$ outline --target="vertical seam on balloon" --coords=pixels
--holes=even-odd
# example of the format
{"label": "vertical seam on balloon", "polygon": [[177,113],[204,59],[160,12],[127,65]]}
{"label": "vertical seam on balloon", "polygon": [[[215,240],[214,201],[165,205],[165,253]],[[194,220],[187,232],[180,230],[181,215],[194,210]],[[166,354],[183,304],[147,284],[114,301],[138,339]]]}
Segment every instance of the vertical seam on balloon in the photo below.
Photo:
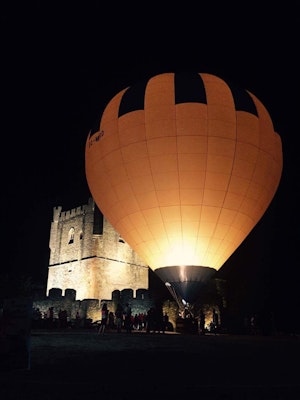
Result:
{"label": "vertical seam on balloon", "polygon": [[182,211],[182,197],[180,181],[179,170],[179,164],[178,145],[178,133],[177,114],[176,94],[175,77],[175,73],[174,75],[173,85],[174,89],[173,91],[174,95],[174,110],[175,116],[174,114],[175,126],[176,145],[177,163],[177,174],[179,193],[179,200],[180,214],[181,234],[181,245],[183,245],[183,230]]}
{"label": "vertical seam on balloon", "polygon": [[[198,235],[201,229],[202,216],[203,212],[204,196],[206,185],[207,177],[208,157],[208,149],[209,129],[209,109],[207,94],[206,96],[206,114],[207,112],[206,119],[206,161],[205,174],[203,190],[203,194],[201,204],[201,211],[199,220],[199,224]],[[206,246],[205,252],[202,256],[201,266],[205,266],[205,261],[204,263],[209,248],[211,240],[211,235],[209,241],[207,248]],[[207,92],[207,88],[205,84],[205,80],[202,76],[202,74],[200,74],[201,78],[202,78],[205,89],[205,92]],[[197,241],[198,243],[198,239],[197,237]]]}
{"label": "vertical seam on balloon", "polygon": [[[166,233],[166,237],[167,236],[167,232],[165,226],[164,221],[162,217],[161,208],[159,205],[159,202],[157,196],[157,190],[153,176],[152,166],[150,161],[148,145],[147,127],[146,120],[146,115],[145,98],[147,90],[147,87],[149,83],[149,80],[145,88],[144,99],[144,115],[145,131],[145,135],[147,151],[149,165],[150,167],[151,174],[154,190],[155,188],[155,195],[158,206],[159,211],[162,223],[163,223],[164,229]],[[149,228],[149,232],[150,231],[154,242],[157,243],[157,239],[156,238],[153,234],[153,233]],[[145,218],[143,213],[142,213],[144,218]],[[154,267],[156,266],[152,266],[152,268]]]}
{"label": "vertical seam on balloon", "polygon": [[[200,213],[198,227],[197,246],[200,241],[199,238],[199,234],[201,230],[202,217],[203,213],[203,208],[204,196],[205,188],[207,173],[208,153],[208,133],[209,125],[208,120],[209,122],[208,113],[208,105],[207,94],[206,97],[206,160],[205,175],[203,189],[201,204],[201,208]],[[201,265],[204,264],[204,261],[207,250],[207,248],[206,247],[205,254],[201,254]],[[206,93],[207,89],[205,84],[205,80],[201,73],[199,74],[202,80],[204,85],[205,91]]]}
{"label": "vertical seam on balloon", "polygon": [[[222,202],[222,206],[220,208],[219,214],[217,220],[215,224],[213,233],[210,237],[208,246],[207,250],[209,250],[210,244],[213,238],[216,231],[217,226],[220,219],[221,214],[225,201],[228,192],[228,188],[230,184],[231,178],[231,174],[230,177],[229,181],[227,185],[227,189],[225,193],[226,193],[224,197]],[[215,267],[218,263],[215,258],[215,254],[217,253],[216,251],[212,257],[211,257],[214,261],[213,265],[209,265],[213,268],[218,269],[221,267]],[[235,125],[235,150],[236,152],[236,148],[237,128],[237,122]],[[231,94],[232,96],[232,93],[230,88],[228,84],[224,81]],[[234,101],[233,100],[234,106],[235,118],[236,116],[236,109]],[[220,248],[221,244],[224,240],[225,239],[222,239],[217,249],[217,250]],[[232,171],[234,163],[232,161],[231,170]],[[207,118],[207,122],[208,120],[210,118]],[[209,135],[207,135],[208,139]],[[207,172],[207,167],[206,170]]]}
{"label": "vertical seam on balloon", "polygon": [[[229,189],[230,184],[232,179],[232,174],[235,161],[236,152],[237,142],[237,112],[236,107],[232,93],[229,85],[227,85],[227,86],[230,91],[232,96],[234,109],[235,121],[235,138],[234,143],[235,141],[234,149],[234,153],[233,160],[231,166],[231,172],[229,180],[227,186],[225,197],[224,197],[221,209],[217,223],[218,223],[220,218],[222,209],[224,208],[224,204],[228,195]],[[224,238],[223,238],[218,248],[219,249],[221,245],[224,241]],[[222,265],[216,268],[219,269]],[[225,259],[224,258],[224,257],[221,256],[221,258]],[[237,211],[235,216],[236,217],[237,215]],[[218,259],[220,259],[220,257],[219,255]],[[227,234],[224,236],[227,237]],[[227,247],[228,249],[228,245],[227,243]],[[232,226],[232,222],[231,225],[229,226]],[[228,258],[228,257],[226,258],[227,260]],[[228,233],[228,228],[227,231]],[[218,263],[219,265],[219,260]]]}
{"label": "vertical seam on balloon", "polygon": [[[118,133],[117,131],[118,143],[124,167],[126,164],[123,155],[123,150],[122,152],[123,147],[121,147],[120,134],[120,118],[118,115],[117,119]],[[132,186],[131,182],[129,178],[127,168],[125,169],[127,178],[131,189],[133,194]],[[121,97],[120,98],[118,108],[118,113],[119,111],[120,105],[122,101],[125,91]],[[115,223],[119,224],[117,223],[121,220],[120,219]],[[135,200],[137,203],[136,197]]]}
{"label": "vertical seam on balloon", "polygon": [[[253,101],[254,104],[257,112],[256,119],[257,117],[258,126],[259,140],[258,147],[257,145],[258,150],[255,164],[255,168],[254,168],[252,173],[250,182],[248,185],[247,191],[246,194],[248,195],[249,190],[252,182],[253,182],[253,177],[257,168],[257,161],[262,150],[261,149],[261,141],[262,137],[261,132],[261,127],[260,120],[259,111],[254,100],[251,95],[250,92],[247,91]],[[253,220],[253,218],[251,218],[255,224],[257,223],[260,218],[258,219]],[[248,215],[247,215],[248,217],[250,216]]]}
{"label": "vertical seam on balloon", "polygon": [[[236,153],[237,143],[237,111],[234,103],[235,126],[235,136],[234,153],[233,160],[231,166],[231,172],[227,187],[225,196],[223,201],[222,208],[223,209],[224,208],[224,204],[227,198],[229,190],[229,187],[231,183],[232,179],[232,174],[234,166]],[[224,241],[224,237],[222,240],[219,247],[221,246],[221,243],[225,242]],[[226,250],[225,250],[227,253],[227,249],[229,245],[227,243]],[[227,237],[228,229],[229,229],[228,227],[225,237]],[[219,269],[222,265],[221,265],[217,268]],[[237,215],[237,211],[235,217],[235,219]],[[232,224],[232,222],[230,226],[231,228]],[[226,259],[227,261],[228,257],[226,257]],[[221,258],[225,258],[221,256]],[[220,255],[219,258],[220,260]]]}
{"label": "vertical seam on balloon", "polygon": [[[159,210],[161,218],[161,220],[163,224],[165,232],[166,238],[167,236],[169,247],[171,244],[171,243],[169,235],[165,225],[165,222],[161,212],[161,206],[159,205]],[[173,90],[174,100],[175,98],[175,73],[172,73],[173,80],[172,85],[173,83]],[[174,108],[175,106],[175,99],[174,101]],[[159,204],[159,202],[157,203]],[[165,263],[165,260],[164,261]]]}
{"label": "vertical seam on balloon", "polygon": [[[248,186],[242,201],[238,210],[238,212],[243,214],[245,214],[240,211],[242,207],[242,205],[246,197],[248,197],[249,190],[252,182],[253,182],[253,178],[255,171],[257,167],[257,161],[259,157],[259,155],[261,151],[261,145],[260,147],[261,139],[261,130],[259,113],[253,99],[252,99],[257,111],[257,115],[251,114],[252,115],[257,118],[258,126],[259,142],[257,146],[256,145],[258,151],[257,152],[256,160],[255,162],[255,166],[252,172],[250,182],[249,180]],[[257,223],[259,221],[257,220],[253,220],[253,218],[248,215],[246,216],[250,218],[254,221],[253,222]],[[250,91],[249,94],[251,98],[252,98],[250,94]]]}

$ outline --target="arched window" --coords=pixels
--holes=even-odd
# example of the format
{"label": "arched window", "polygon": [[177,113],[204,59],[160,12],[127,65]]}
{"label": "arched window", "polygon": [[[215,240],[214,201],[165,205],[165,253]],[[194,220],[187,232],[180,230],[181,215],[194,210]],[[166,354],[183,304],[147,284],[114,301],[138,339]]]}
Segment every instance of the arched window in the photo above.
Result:
{"label": "arched window", "polygon": [[68,236],[68,244],[72,244],[74,241],[74,233],[75,231],[73,227],[71,228],[70,228]]}

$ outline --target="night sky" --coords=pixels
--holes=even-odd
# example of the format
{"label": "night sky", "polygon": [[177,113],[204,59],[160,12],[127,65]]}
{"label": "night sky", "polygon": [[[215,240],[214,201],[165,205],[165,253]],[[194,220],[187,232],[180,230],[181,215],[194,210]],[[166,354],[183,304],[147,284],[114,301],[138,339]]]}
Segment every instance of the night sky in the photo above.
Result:
{"label": "night sky", "polygon": [[296,308],[299,273],[298,249],[300,244],[299,235],[299,138],[298,134],[299,98],[299,14],[291,7],[284,9],[272,3],[272,8],[263,10],[252,2],[251,7],[244,3],[239,8],[225,3],[188,8],[181,5],[177,10],[172,2],[170,8],[143,3],[136,9],[129,4],[105,6],[100,2],[83,2],[79,5],[68,2],[58,6],[51,2],[33,1],[19,4],[12,2],[1,6],[1,94],[2,158],[2,239],[2,254],[1,271],[8,270],[18,274],[27,274],[45,283],[49,256],[49,238],[53,207],[60,205],[66,210],[85,204],[90,196],[85,177],[84,164],[85,143],[89,130],[102,113],[108,101],[121,90],[141,80],[163,72],[197,71],[214,74],[252,92],[265,105],[282,140],[283,146],[284,167],[281,183],[273,201],[263,218],[240,247],[220,271],[220,276],[228,276],[235,285],[232,293],[243,292],[260,302],[266,297],[284,310]]}

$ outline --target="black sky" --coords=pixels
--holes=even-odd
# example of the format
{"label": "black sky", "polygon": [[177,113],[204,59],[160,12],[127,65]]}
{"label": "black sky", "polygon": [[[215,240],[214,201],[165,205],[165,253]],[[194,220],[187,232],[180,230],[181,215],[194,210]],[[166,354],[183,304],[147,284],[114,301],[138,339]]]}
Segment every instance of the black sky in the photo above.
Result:
{"label": "black sky", "polygon": [[[253,290],[292,293],[296,291],[299,274],[298,248],[299,244],[299,176],[298,157],[299,137],[298,133],[299,97],[299,15],[292,6],[261,8],[260,3],[249,6],[243,2],[240,7],[224,2],[175,7],[174,3],[166,4],[141,3],[140,8],[129,4],[105,6],[100,2],[61,2],[65,5],[56,5],[52,2],[34,1],[1,5],[1,38],[2,180],[2,227],[4,259],[0,268],[31,274],[34,278],[44,280],[47,275],[49,234],[53,207],[60,205],[66,210],[84,204],[89,197],[84,168],[84,149],[88,131],[102,112],[106,104],[116,93],[139,80],[159,73],[189,70],[214,74],[254,93],[266,107],[283,142],[284,168],[280,186],[268,211],[243,244],[224,266],[222,272],[241,280],[240,290],[245,286],[253,285]],[[287,302],[287,306],[297,298],[294,294]]]}

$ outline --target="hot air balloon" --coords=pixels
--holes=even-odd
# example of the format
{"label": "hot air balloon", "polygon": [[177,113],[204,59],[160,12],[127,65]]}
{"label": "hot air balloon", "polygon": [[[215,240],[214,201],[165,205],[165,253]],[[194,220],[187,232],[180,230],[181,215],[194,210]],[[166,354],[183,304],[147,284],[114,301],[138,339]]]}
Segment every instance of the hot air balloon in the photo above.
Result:
{"label": "hot air balloon", "polygon": [[240,89],[218,77],[207,73],[162,73],[121,91],[112,98],[104,109],[99,124],[89,132],[86,143],[85,156],[86,178],[92,195],[99,208],[121,236],[165,283],[176,300],[180,299],[184,303],[194,303],[202,287],[235,251],[262,217],[276,193],[282,174],[282,148],[280,136],[275,132],[269,113],[259,99],[248,90]]}

